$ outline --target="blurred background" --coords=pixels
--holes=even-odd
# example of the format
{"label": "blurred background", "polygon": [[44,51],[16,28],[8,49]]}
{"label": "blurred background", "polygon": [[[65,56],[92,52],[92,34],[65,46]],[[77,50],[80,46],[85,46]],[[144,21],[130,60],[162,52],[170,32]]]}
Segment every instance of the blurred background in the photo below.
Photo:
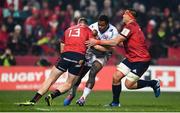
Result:
{"label": "blurred background", "polygon": [[[180,100],[179,94],[180,92],[180,0],[0,0],[0,95],[0,111],[30,111],[28,112],[37,111],[79,111],[104,111],[108,112],[113,111],[119,112],[136,111],[158,111],[162,112],[173,111],[180,111]],[[50,108],[46,106],[42,98],[36,107],[19,107],[13,103],[15,103],[24,101],[29,99],[34,93],[40,87],[44,80],[48,78],[52,66],[54,65],[60,54],[59,40],[62,38],[64,31],[70,26],[76,24],[79,17],[83,16],[88,18],[89,24],[96,22],[99,15],[102,14],[106,14],[110,19],[110,23],[114,25],[120,31],[122,24],[122,10],[127,8],[133,8],[137,11],[139,16],[138,21],[145,35],[147,44],[152,57],[152,61],[150,67],[141,79],[149,80],[152,79],[160,79],[162,92],[160,98],[156,99],[154,96],[151,88],[145,88],[136,92],[126,92],[131,90],[128,90],[123,86],[122,99],[121,97],[122,107],[112,109],[106,108],[105,110],[104,105],[111,101],[112,95],[111,90],[112,76],[116,69],[116,65],[122,60],[124,54],[123,47],[116,47],[116,50],[104,68],[97,74],[95,87],[92,89],[97,91],[90,96],[86,106],[82,108],[78,108],[75,104],[75,100],[79,98],[81,92],[79,92],[71,106],[67,107],[61,106],[64,98],[60,98],[55,101],[55,105]],[[67,73],[64,73],[51,88],[52,90],[66,81]],[[83,78],[82,83],[79,87],[79,91],[83,89],[88,76],[87,75]]]}
{"label": "blurred background", "polygon": [[[63,34],[65,29],[66,29],[70,26],[75,24],[78,18],[82,16],[87,17],[90,24],[96,21],[98,16],[102,13],[108,15],[111,21],[110,22],[117,27],[118,31],[121,29],[122,21],[121,11],[126,8],[133,8],[138,11],[139,17],[138,21],[145,34],[147,43],[148,43],[149,50],[153,59],[152,61],[152,65],[180,65],[180,47],[179,49],[180,43],[180,0],[171,0],[171,2],[168,0],[101,0],[0,0],[0,55],[2,56],[4,53],[9,54],[14,56],[14,59],[8,65],[2,58],[0,63],[2,66],[21,65],[43,65],[48,66],[52,64],[56,61],[56,57],[59,56],[59,41]],[[114,57],[121,58],[121,49],[117,49],[119,50]],[[114,58],[108,63],[113,64],[118,62],[118,59]]]}
{"label": "blurred background", "polygon": [[[44,67],[44,66],[51,67],[56,61],[60,54],[59,41],[63,34],[65,29],[72,25],[76,24],[78,18],[82,16],[87,17],[90,24],[97,21],[97,17],[101,14],[106,14],[110,19],[110,23],[116,26],[119,31],[120,31],[122,24],[122,17],[121,13],[123,9],[128,8],[133,8],[137,11],[139,16],[138,21],[145,35],[149,50],[151,54],[152,58],[151,66],[161,66],[157,69],[165,69],[160,67],[166,66],[165,72],[157,72],[163,75],[171,76],[171,74],[175,75],[179,73],[180,59],[180,0],[0,0],[0,62],[1,84],[5,84],[4,80],[5,81],[10,81],[11,76],[15,77],[16,75],[21,77],[19,73],[23,70],[26,74],[22,76],[28,76],[29,71],[24,71],[30,67],[31,67],[31,71],[39,68],[39,66]],[[123,57],[124,52],[122,47],[116,47],[116,51],[108,62],[107,66],[115,66]],[[152,69],[149,73],[149,80],[153,76],[157,77],[159,74],[150,75],[153,74]],[[166,67],[171,65],[173,70],[169,70],[166,73],[166,69],[172,69]],[[21,68],[18,71],[15,69],[19,67]],[[176,68],[172,67],[175,66]]]}

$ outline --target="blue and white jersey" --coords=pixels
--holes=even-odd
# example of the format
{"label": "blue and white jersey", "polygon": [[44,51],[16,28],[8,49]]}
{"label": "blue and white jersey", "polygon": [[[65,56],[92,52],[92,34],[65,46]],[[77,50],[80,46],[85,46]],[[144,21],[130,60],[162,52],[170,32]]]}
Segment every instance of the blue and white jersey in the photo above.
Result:
{"label": "blue and white jersey", "polygon": [[[103,65],[105,65],[110,57],[112,53],[113,52],[104,52],[94,49],[96,48],[90,47],[92,48],[88,48],[86,52],[86,56],[85,54],[87,60],[86,65],[91,66],[93,65],[91,64],[95,61],[97,61]],[[109,24],[109,28],[104,32],[102,34],[99,30],[98,26],[98,22],[92,24],[88,27],[93,31],[93,30],[97,30],[98,34],[97,39],[102,40],[109,40],[115,38],[118,34],[118,30],[113,25]]]}
{"label": "blue and white jersey", "polygon": [[98,22],[96,22],[92,24],[88,27],[92,30],[97,30],[98,32],[98,39],[101,40],[109,40],[114,38],[118,35],[118,31],[115,26],[114,26],[110,24],[109,23],[109,27],[105,32],[101,33],[98,28]]}

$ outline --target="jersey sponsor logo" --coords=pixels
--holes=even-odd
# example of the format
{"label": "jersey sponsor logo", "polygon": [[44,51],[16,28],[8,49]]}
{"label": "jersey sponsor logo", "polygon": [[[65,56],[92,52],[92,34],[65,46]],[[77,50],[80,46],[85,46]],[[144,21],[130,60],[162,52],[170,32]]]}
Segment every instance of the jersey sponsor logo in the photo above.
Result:
{"label": "jersey sponsor logo", "polygon": [[125,28],[121,31],[121,33],[122,35],[127,36],[128,36],[128,35],[130,31],[129,29]]}
{"label": "jersey sponsor logo", "polygon": [[176,75],[174,70],[170,71],[172,70],[166,70],[168,71],[164,70],[158,70],[156,71],[155,72],[157,77],[155,78],[159,78],[161,81],[161,86],[166,87],[175,87],[176,86],[175,82],[176,84],[175,79],[176,81],[176,76],[174,75]]}

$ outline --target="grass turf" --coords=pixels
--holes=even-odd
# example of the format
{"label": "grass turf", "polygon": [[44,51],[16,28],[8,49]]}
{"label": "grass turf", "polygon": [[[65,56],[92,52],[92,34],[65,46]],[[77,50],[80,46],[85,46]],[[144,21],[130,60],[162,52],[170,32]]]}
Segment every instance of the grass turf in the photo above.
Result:
{"label": "grass turf", "polygon": [[103,105],[110,103],[112,98],[112,95],[110,91],[101,91],[95,92],[95,91],[89,96],[85,106],[81,107],[77,105],[75,103],[81,93],[79,92],[78,92],[76,97],[72,102],[70,106],[63,106],[63,101],[66,95],[60,96],[62,97],[56,98],[53,102],[53,106],[50,107],[46,105],[44,101],[44,97],[34,106],[18,106],[14,104],[16,103],[25,101],[29,99],[33,96],[35,92],[29,91],[0,91],[0,112],[6,112],[4,111],[12,112],[16,111],[17,112],[138,112],[136,111],[145,112],[171,112],[180,111],[180,92],[162,92],[161,96],[159,98],[155,98],[152,92],[122,92],[121,99],[121,107],[106,107]]}

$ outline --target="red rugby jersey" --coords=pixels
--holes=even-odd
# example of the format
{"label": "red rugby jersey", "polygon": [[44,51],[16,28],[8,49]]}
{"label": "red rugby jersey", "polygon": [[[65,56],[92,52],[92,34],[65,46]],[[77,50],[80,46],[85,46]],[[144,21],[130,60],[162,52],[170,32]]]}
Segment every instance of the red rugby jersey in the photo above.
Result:
{"label": "red rugby jersey", "polygon": [[85,52],[87,48],[85,44],[85,41],[90,40],[88,39],[93,38],[93,34],[91,30],[90,30],[88,26],[82,25],[78,24],[80,25],[76,25],[69,28],[65,31],[64,36],[62,40],[64,43],[65,44],[63,52],[69,52],[67,51],[82,53],[80,54],[85,54]]}
{"label": "red rugby jersey", "polygon": [[137,23],[138,22],[134,21],[130,23],[125,25],[122,30],[120,34],[128,39],[123,42],[126,55],[125,53],[125,55],[127,59],[131,62],[148,61],[150,61],[151,58],[149,53],[148,50],[147,46],[145,42],[145,37],[141,29]]}

